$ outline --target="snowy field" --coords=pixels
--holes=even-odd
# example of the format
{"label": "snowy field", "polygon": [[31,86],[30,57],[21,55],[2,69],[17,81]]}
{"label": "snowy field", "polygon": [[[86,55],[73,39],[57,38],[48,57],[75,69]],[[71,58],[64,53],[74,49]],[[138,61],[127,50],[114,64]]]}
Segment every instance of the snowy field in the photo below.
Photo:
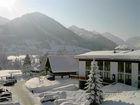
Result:
{"label": "snowy field", "polygon": [[13,75],[13,76],[20,75],[22,74],[21,70],[0,70],[0,78],[3,77]]}
{"label": "snowy field", "polygon": [[[85,101],[85,91],[78,89],[78,80],[71,79],[67,78],[62,79],[58,79],[54,81],[50,81],[48,80],[44,77],[39,78],[35,77],[37,78],[33,78],[27,81],[25,85],[30,90],[35,90],[33,91],[37,94],[34,95],[40,97],[41,100],[43,96],[45,96],[52,97],[56,99],[54,102],[47,102],[42,105],[84,105]],[[104,93],[104,103],[101,105],[140,105],[140,91],[133,87],[119,83],[117,83],[117,84],[105,86],[102,89]]]}

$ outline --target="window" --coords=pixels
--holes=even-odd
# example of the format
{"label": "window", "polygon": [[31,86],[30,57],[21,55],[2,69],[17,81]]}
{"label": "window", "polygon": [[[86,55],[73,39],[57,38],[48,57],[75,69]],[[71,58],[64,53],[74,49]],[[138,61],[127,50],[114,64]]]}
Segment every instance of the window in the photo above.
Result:
{"label": "window", "polygon": [[100,72],[100,75],[102,79],[103,77],[103,72]]}
{"label": "window", "polygon": [[86,61],[86,69],[85,74],[86,72],[86,78],[88,78],[89,73],[90,75],[91,65],[91,61]]}
{"label": "window", "polygon": [[98,61],[98,66],[99,70],[103,70],[103,61]]}
{"label": "window", "polygon": [[91,70],[91,61],[86,61],[86,70]]}
{"label": "window", "polygon": [[124,83],[124,74],[118,74],[118,82],[123,83]]}
{"label": "window", "polygon": [[110,79],[110,73],[108,72],[104,72],[104,79]]}
{"label": "window", "polygon": [[124,72],[124,62],[118,62],[118,72]]}
{"label": "window", "polygon": [[138,88],[140,88],[140,75],[138,78]]}
{"label": "window", "polygon": [[125,78],[125,84],[130,85],[131,85],[131,75],[127,75],[126,73]]}
{"label": "window", "polygon": [[127,73],[131,73],[131,70],[132,66],[130,62],[126,62],[125,65],[125,72]]}
{"label": "window", "polygon": [[140,63],[138,63],[138,75],[140,75]]}
{"label": "window", "polygon": [[109,61],[105,61],[105,66],[104,70],[106,71],[110,71],[110,62]]}

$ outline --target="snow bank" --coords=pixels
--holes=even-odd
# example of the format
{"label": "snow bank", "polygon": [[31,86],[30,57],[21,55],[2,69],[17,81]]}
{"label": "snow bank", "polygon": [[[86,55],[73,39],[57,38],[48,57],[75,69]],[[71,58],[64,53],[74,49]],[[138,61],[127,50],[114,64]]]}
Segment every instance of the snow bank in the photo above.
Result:
{"label": "snow bank", "polygon": [[1,102],[0,105],[21,105],[17,102]]}
{"label": "snow bank", "polygon": [[71,101],[75,101],[72,99],[58,99],[54,101],[54,103],[55,105],[59,105],[65,102]]}
{"label": "snow bank", "polygon": [[137,90],[137,88],[127,85],[121,83],[118,83],[114,84],[113,86],[113,84],[105,86],[102,88],[103,92],[108,93],[115,93],[125,91],[130,91]]}
{"label": "snow bank", "polygon": [[50,92],[43,93],[38,96],[41,97],[46,96],[50,96],[50,95],[54,97],[56,99],[61,99],[66,98],[66,92],[62,91],[58,91],[54,92],[48,91]]}
{"label": "snow bank", "polygon": [[115,101],[109,100],[111,101],[106,101],[101,105],[136,105],[132,103],[129,103],[121,101]]}
{"label": "snow bank", "polygon": [[77,104],[72,101],[68,102],[64,102],[61,104],[59,105],[80,105],[78,104]]}
{"label": "snow bank", "polygon": [[38,77],[34,77],[36,78],[33,78],[27,81],[25,85],[29,88],[33,88],[47,86],[52,86],[59,83],[57,82],[59,81],[50,81],[44,77],[39,77],[41,78]]}
{"label": "snow bank", "polygon": [[78,87],[74,84],[68,84],[70,85],[63,86],[56,88],[52,89],[55,91],[74,91],[78,90]]}
{"label": "snow bank", "polygon": [[[36,78],[33,78],[29,80],[25,83],[26,87],[30,90],[32,90],[36,93],[40,93],[52,90],[53,89],[57,89],[55,91],[61,90],[65,88],[67,91],[68,90],[76,90],[76,86],[78,83],[78,81],[77,80],[67,79],[59,79],[52,81],[49,80],[44,77],[41,77],[39,80],[39,77],[34,77]],[[70,84],[75,84],[75,86],[70,85],[68,89],[66,89],[65,86]],[[60,87],[62,88],[57,88]]]}
{"label": "snow bank", "polygon": [[21,70],[0,70],[0,77],[10,76],[11,74],[16,76],[17,75],[21,75],[22,74]]}
{"label": "snow bank", "polygon": [[[135,105],[139,105],[140,101],[139,98],[140,100],[140,91],[138,90],[136,91],[125,91],[121,93],[117,93],[111,94],[107,97],[105,99],[105,103],[102,105],[109,105],[107,104],[112,105],[133,105],[131,104]],[[114,104],[111,104],[112,103]]]}
{"label": "snow bank", "polygon": [[67,91],[66,93],[67,97],[65,98],[69,99],[73,99],[75,103],[79,103],[79,105],[80,105],[86,101],[86,97],[85,94],[86,94],[84,90],[79,90],[75,91]]}

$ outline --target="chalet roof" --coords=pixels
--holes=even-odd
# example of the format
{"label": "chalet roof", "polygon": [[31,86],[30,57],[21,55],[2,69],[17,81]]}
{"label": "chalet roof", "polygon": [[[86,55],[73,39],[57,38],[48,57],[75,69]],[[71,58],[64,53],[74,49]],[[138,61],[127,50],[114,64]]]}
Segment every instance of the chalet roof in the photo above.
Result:
{"label": "chalet roof", "polygon": [[132,50],[127,50],[125,51],[116,51],[114,54],[114,51],[93,51],[78,55],[75,56],[75,58],[80,59],[89,59],[93,58],[98,59],[109,59],[113,60],[117,59],[115,60],[119,59],[122,60],[120,59],[125,60],[133,60],[140,61],[140,50],[130,51]]}
{"label": "chalet roof", "polygon": [[75,58],[74,60],[74,56],[68,55],[50,55],[52,56],[48,56],[50,64],[52,71],[53,72],[55,73],[60,72],[77,72],[78,70],[78,62]]}

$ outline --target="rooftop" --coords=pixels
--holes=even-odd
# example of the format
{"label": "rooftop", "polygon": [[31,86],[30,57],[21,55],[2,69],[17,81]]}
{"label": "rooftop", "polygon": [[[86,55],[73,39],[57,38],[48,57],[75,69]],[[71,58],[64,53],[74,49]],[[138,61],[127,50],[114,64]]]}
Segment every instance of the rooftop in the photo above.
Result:
{"label": "rooftop", "polygon": [[55,56],[54,54],[54,56],[52,55],[50,56],[48,56],[50,62],[51,68],[54,73],[61,72],[77,72],[78,70],[78,62],[75,58],[74,60],[74,56],[70,55],[59,55]]}
{"label": "rooftop", "polygon": [[91,58],[100,59],[109,59],[113,60],[120,59],[121,60],[122,59],[129,60],[133,60],[140,61],[140,50],[130,51],[132,50],[126,50],[120,51],[122,50],[118,51],[120,50],[114,52],[114,50],[110,51],[93,51],[78,55],[75,56],[75,58],[80,59],[93,59]]}

